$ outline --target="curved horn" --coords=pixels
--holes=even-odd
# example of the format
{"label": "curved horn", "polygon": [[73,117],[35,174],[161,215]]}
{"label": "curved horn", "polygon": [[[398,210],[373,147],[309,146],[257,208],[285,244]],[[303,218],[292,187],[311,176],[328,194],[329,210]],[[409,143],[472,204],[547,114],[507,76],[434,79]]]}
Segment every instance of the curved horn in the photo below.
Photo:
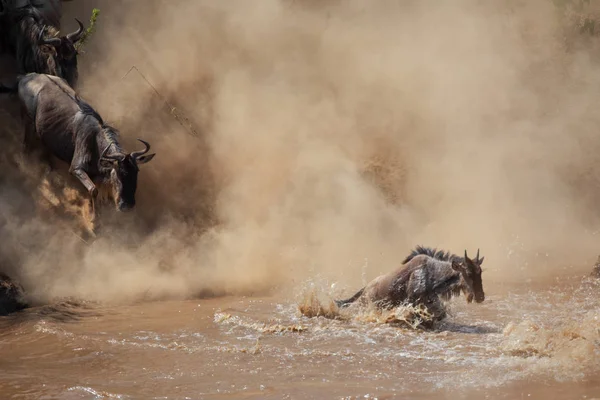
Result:
{"label": "curved horn", "polygon": [[150,149],[150,144],[147,142],[143,140],[138,138],[137,140],[144,144],[145,145],[145,149],[142,151],[131,152],[131,156],[134,160],[136,159],[144,154],[148,153]]}
{"label": "curved horn", "polygon": [[109,160],[120,161],[121,159],[121,157],[113,155],[107,156],[106,154],[111,146],[112,146],[112,143],[111,143],[104,149],[100,157],[100,160],[104,159]]}
{"label": "curved horn", "polygon": [[62,42],[60,38],[53,37],[51,38],[45,38],[44,36],[44,32],[45,34],[47,28],[45,25],[42,30],[40,32],[38,38],[38,44],[45,45],[60,46]]}
{"label": "curved horn", "polygon": [[107,152],[112,144],[109,144],[103,151],[100,156],[100,159],[105,158],[105,156]]}
{"label": "curved horn", "polygon": [[66,35],[66,38],[73,43],[77,42],[81,39],[83,35],[84,27],[82,22],[76,18],[75,19],[79,26],[78,30],[74,32],[70,33]]}

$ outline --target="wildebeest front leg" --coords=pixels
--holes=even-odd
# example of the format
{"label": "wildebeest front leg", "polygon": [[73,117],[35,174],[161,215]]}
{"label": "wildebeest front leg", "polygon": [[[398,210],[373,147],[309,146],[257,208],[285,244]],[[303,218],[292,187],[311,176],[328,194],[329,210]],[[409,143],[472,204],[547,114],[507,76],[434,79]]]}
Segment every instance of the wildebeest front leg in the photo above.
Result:
{"label": "wildebeest front leg", "polygon": [[70,167],[70,173],[79,179],[79,180],[84,186],[87,190],[90,195],[91,199],[91,206],[92,218],[95,214],[95,200],[98,194],[98,191],[95,185],[89,177],[87,173],[80,167]]}
{"label": "wildebeest front leg", "polygon": [[421,301],[423,297],[427,294],[427,276],[424,269],[418,269],[411,274],[408,281],[406,289],[407,301],[412,304],[415,305]]}
{"label": "wildebeest front leg", "polygon": [[89,137],[82,137],[75,142],[75,150],[73,155],[69,172],[76,177],[81,182],[88,192],[91,198],[90,199],[91,216],[92,220],[95,218],[95,201],[98,194],[98,190],[86,171],[88,171],[91,164],[91,157],[89,151],[92,145],[93,138]]}

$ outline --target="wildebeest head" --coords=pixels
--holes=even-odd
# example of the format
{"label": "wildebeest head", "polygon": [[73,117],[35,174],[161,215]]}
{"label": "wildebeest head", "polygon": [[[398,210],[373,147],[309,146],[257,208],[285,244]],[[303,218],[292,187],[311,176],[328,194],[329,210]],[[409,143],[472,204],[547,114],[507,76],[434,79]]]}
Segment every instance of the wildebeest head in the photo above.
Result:
{"label": "wildebeest head", "polygon": [[56,66],[58,75],[65,79],[73,87],[77,84],[78,76],[78,66],[77,57],[79,53],[75,47],[76,43],[83,37],[84,29],[82,22],[77,19],[76,20],[79,26],[78,30],[61,37],[44,37],[48,27],[44,27],[40,32],[38,40],[38,44],[51,46],[55,51]]}
{"label": "wildebeest head", "polygon": [[111,145],[110,143],[103,151],[99,160],[99,166],[104,172],[109,174],[109,180],[112,187],[114,200],[118,211],[129,211],[135,207],[135,196],[137,185],[138,165],[146,163],[153,159],[156,153],[146,154],[150,149],[150,145],[143,140],[137,139],[145,145],[145,150],[128,153],[106,155]]}
{"label": "wildebeest head", "polygon": [[477,303],[482,303],[485,299],[485,294],[483,288],[481,274],[482,276],[482,271],[481,264],[483,263],[484,257],[479,258],[479,248],[475,260],[470,259],[467,255],[467,251],[465,249],[464,260],[452,260],[452,268],[462,274],[463,289],[467,297],[467,302],[471,303],[474,298]]}

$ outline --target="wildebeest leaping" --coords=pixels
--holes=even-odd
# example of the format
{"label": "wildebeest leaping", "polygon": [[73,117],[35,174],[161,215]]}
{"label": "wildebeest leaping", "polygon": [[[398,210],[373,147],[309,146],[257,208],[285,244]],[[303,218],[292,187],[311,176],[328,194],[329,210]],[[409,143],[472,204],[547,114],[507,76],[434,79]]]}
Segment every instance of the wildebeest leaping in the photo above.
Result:
{"label": "wildebeest leaping", "polygon": [[76,31],[63,36],[58,36],[62,11],[60,0],[16,1],[6,2],[0,13],[0,49],[13,55],[16,60],[18,73],[22,74],[33,72],[50,74],[64,78],[73,88],[77,84],[78,76],[78,64],[77,60],[78,52],[74,45],[84,36],[84,25],[76,19],[79,26]]}
{"label": "wildebeest leaping", "polygon": [[64,79],[46,74],[29,73],[18,77],[18,87],[9,89],[5,88],[0,91],[9,92],[17,90],[25,131],[23,144],[25,152],[30,152],[36,145],[40,145],[49,162],[52,154],[59,159],[70,164],[69,170],[85,187],[91,198],[92,215],[95,215],[94,203],[98,193],[96,184],[106,183],[111,186],[117,210],[124,211],[132,209],[135,205],[135,196],[137,184],[138,165],[146,163],[153,159],[156,153],[148,154],[151,145],[138,138],[145,146],[144,150],[129,153],[123,150],[118,141],[118,131],[104,122],[99,114],[74,91]]}

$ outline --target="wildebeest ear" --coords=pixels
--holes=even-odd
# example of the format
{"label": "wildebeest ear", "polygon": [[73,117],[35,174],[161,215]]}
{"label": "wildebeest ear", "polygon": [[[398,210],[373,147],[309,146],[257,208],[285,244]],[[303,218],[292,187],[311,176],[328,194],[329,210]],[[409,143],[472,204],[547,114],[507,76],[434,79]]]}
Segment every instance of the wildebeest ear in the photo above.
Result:
{"label": "wildebeest ear", "polygon": [[152,153],[152,154],[140,156],[136,158],[136,163],[139,164],[137,165],[146,163],[152,160],[156,154],[157,153]]}
{"label": "wildebeest ear", "polygon": [[485,257],[481,257],[478,262],[478,265],[481,265],[483,262]]}

